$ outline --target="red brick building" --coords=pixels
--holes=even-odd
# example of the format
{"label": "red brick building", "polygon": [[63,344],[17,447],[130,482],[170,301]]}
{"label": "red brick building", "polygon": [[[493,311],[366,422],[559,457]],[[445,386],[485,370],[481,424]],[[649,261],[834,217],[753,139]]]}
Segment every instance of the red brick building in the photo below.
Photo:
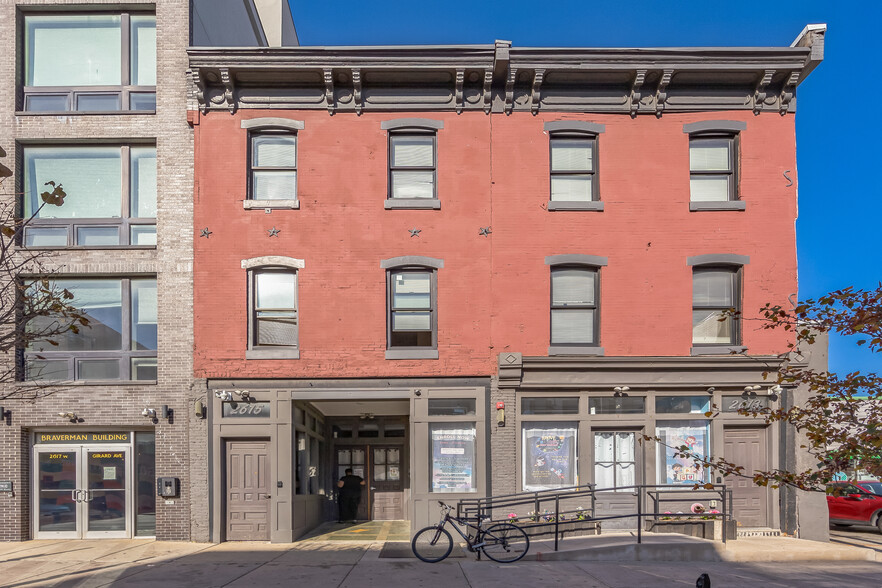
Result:
{"label": "red brick building", "polygon": [[[368,481],[357,518],[407,518],[417,526],[435,515],[434,498],[465,498],[592,483],[609,491],[598,494],[598,511],[621,512],[634,506],[634,496],[616,490],[630,485],[717,482],[713,474],[679,462],[664,446],[638,443],[642,433],[742,461],[750,468],[775,467],[789,448],[784,432],[748,423],[734,412],[746,387],[761,387],[756,403],[785,402],[789,391],[769,391],[762,374],[789,342],[783,333],[720,317],[727,307],[753,312],[766,302],[783,303],[797,291],[794,89],[822,59],[824,27],[807,27],[791,48],[650,49],[520,49],[502,41],[493,46],[189,50],[195,97],[189,117],[195,133],[194,375],[207,381],[210,437],[210,497],[213,540],[261,538],[287,542],[335,515],[335,482],[349,466]],[[792,528],[794,498],[748,485],[735,487],[734,515],[746,526]],[[556,439],[555,451],[537,454],[541,439]],[[716,420],[703,416],[713,402],[725,412]]]}

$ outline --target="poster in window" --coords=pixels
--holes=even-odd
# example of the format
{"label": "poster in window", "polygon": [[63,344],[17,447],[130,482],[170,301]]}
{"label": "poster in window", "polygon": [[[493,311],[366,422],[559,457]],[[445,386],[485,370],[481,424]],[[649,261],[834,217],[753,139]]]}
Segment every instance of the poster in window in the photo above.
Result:
{"label": "poster in window", "polygon": [[460,429],[444,428],[438,427],[431,430],[432,444],[432,471],[431,492],[475,492],[474,464],[475,460],[475,429]]}
{"label": "poster in window", "polygon": [[699,456],[707,457],[709,433],[709,424],[705,421],[683,421],[657,427],[657,435],[661,442],[658,446],[659,456],[659,483],[666,484],[678,484],[689,485],[706,482],[706,470],[689,458],[675,455],[680,452],[680,447],[685,447],[687,452]]}
{"label": "poster in window", "polygon": [[577,485],[576,466],[576,428],[524,428],[523,433],[524,477],[523,486],[524,490],[539,490],[568,487]]}

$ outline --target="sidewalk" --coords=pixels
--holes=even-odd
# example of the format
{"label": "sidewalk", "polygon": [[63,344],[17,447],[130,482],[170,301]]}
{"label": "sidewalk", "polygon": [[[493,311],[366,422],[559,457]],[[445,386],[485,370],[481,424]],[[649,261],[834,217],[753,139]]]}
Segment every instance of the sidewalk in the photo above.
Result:
{"label": "sidewalk", "polygon": [[[553,552],[547,542],[535,542],[528,555],[534,560],[505,565],[476,560],[472,554],[429,565],[412,558],[381,558],[382,541],[306,541],[290,544],[242,543],[206,544],[162,542],[143,540],[32,541],[20,543],[0,543],[0,584],[6,588],[61,587],[65,588],[134,587],[188,588],[216,587],[253,588],[304,586],[311,588],[384,588],[395,585],[423,588],[506,588],[556,584],[603,588],[690,586],[701,572],[711,573],[715,586],[773,586],[826,587],[847,581],[850,588],[882,586],[882,565],[866,558],[868,550],[776,537],[747,538],[734,541],[728,548],[698,539],[646,536],[644,544],[636,548],[636,538],[624,534],[566,540],[566,548],[554,555],[561,561],[549,561]],[[711,561],[671,560],[676,556],[709,554],[708,545],[717,558]],[[608,554],[602,564],[586,559],[591,551]]]}
{"label": "sidewalk", "polygon": [[826,543],[783,537],[745,537],[724,543],[673,534],[643,534],[641,544],[637,543],[636,533],[624,532],[582,537],[568,538],[559,543],[559,549],[555,553],[553,540],[533,541],[525,559],[537,561],[627,561],[662,562],[666,561],[739,562],[851,561],[882,562],[882,554],[870,549],[840,544]]}

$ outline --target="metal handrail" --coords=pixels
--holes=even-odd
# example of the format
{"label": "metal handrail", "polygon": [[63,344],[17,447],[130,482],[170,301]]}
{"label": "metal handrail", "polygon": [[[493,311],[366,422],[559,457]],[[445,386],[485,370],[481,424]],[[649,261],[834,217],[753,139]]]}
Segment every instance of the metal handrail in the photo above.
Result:
{"label": "metal handrail", "polygon": [[[722,542],[726,543],[728,527],[732,520],[731,505],[732,490],[724,484],[713,484],[696,488],[676,484],[634,485],[611,488],[597,488],[595,483],[550,490],[532,491],[485,497],[461,499],[457,504],[457,516],[468,519],[477,519],[482,516],[493,518],[492,511],[500,509],[513,510],[520,506],[533,505],[532,522],[542,523],[541,518],[547,518],[545,525],[553,523],[554,533],[554,550],[558,550],[559,542],[565,531],[560,530],[561,517],[577,513],[578,520],[594,522],[627,518],[637,518],[637,542],[642,543],[643,520],[648,517],[657,520],[662,516],[669,518],[683,518],[695,516],[695,513],[660,513],[659,505],[665,502],[676,502],[690,499],[682,498],[685,493],[705,495],[698,499],[705,499],[709,493],[720,497],[721,511],[712,515],[701,514],[722,520]],[[597,516],[596,511],[597,493],[614,492],[620,495],[630,493],[637,498],[637,513]],[[576,499],[580,497],[590,498],[590,509],[561,510],[561,501]],[[652,512],[643,512],[644,500],[651,500],[653,504]],[[540,512],[543,505],[554,502],[554,512]]]}

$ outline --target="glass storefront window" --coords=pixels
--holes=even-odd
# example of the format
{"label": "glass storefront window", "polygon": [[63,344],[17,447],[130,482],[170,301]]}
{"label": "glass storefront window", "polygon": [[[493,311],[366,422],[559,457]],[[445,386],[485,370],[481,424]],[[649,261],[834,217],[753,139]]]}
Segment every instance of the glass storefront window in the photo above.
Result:
{"label": "glass storefront window", "polygon": [[136,505],[135,536],[156,536],[156,506],[155,487],[154,483],[156,478],[155,459],[155,432],[135,432],[135,481],[137,485],[135,495]]}
{"label": "glass storefront window", "polygon": [[593,415],[614,414],[641,414],[645,413],[645,397],[627,396],[629,397],[589,397],[589,414]]}
{"label": "glass storefront window", "polygon": [[432,463],[430,492],[445,493],[477,492],[475,471],[476,459],[476,429],[473,423],[430,423],[431,450],[430,457]]}
{"label": "glass storefront window", "polygon": [[578,484],[577,465],[577,422],[527,422],[522,425],[522,455],[523,459],[522,482],[523,490],[528,491],[543,490],[570,487]]}
{"label": "glass storefront window", "polygon": [[304,495],[309,493],[309,439],[307,434],[302,431],[296,431],[296,464],[295,473],[296,477],[295,484],[297,494]]}
{"label": "glass storefront window", "polygon": [[702,396],[660,396],[656,397],[656,413],[663,414],[703,414],[710,410],[710,402],[711,398],[707,395]]}
{"label": "glass storefront window", "polygon": [[438,398],[438,399],[428,399],[428,416],[463,416],[476,414],[476,402],[474,398]]}
{"label": "glass storefront window", "polygon": [[579,397],[523,397],[521,400],[521,414],[526,415],[578,414],[579,409]]}
{"label": "glass storefront window", "polygon": [[358,438],[379,438],[379,425],[374,422],[363,422],[359,424],[358,431]]}
{"label": "glass storefront window", "polygon": [[662,443],[657,443],[658,453],[658,460],[657,475],[659,484],[678,484],[691,485],[697,483],[705,483],[708,479],[708,472],[700,466],[695,464],[692,459],[674,456],[683,446],[687,452],[707,458],[710,438],[710,423],[706,420],[683,420],[681,421],[658,421],[656,431],[656,435]]}

